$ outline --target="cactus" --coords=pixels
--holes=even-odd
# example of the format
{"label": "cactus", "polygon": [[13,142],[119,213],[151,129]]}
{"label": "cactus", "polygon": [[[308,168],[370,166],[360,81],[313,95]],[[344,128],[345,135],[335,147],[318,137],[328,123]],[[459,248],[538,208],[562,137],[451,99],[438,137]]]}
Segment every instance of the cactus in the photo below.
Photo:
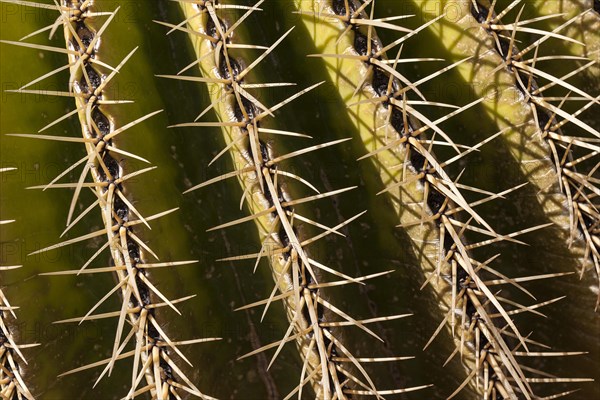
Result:
{"label": "cactus", "polygon": [[1,1],[2,99],[0,155],[2,218],[1,279],[0,381],[3,398],[220,398],[260,399],[319,398],[591,399],[600,395],[598,194],[600,81],[598,74],[598,1],[378,0],[190,0],[131,2],[111,0]]}

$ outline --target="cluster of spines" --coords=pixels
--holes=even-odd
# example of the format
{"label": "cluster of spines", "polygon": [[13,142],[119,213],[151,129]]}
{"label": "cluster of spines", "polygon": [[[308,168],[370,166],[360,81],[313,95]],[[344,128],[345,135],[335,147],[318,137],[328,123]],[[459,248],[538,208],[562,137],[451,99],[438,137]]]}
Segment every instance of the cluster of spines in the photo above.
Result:
{"label": "cluster of spines", "polygon": [[[51,34],[63,26],[67,47],[63,49],[20,42],[8,43],[67,54],[69,59],[68,64],[25,85],[17,92],[34,93],[73,97],[76,102],[76,108],[40,130],[44,130],[73,115],[79,115],[83,138],[68,137],[34,134],[14,134],[16,136],[85,144],[87,155],[60,174],[49,184],[37,188],[69,188],[75,190],[68,216],[65,234],[95,208],[101,209],[104,223],[103,229],[38,250],[32,254],[43,252],[106,235],[107,240],[79,270],[48,273],[46,275],[111,273],[116,275],[118,282],[85,316],[58,322],[79,322],[107,318],[119,318],[111,358],[69,371],[60,376],[99,366],[105,366],[97,382],[107,373],[111,372],[116,361],[127,358],[133,358],[131,387],[125,398],[133,398],[148,391],[157,399],[181,398],[184,392],[207,399],[211,398],[201,393],[172,359],[171,351],[192,366],[177,346],[215,340],[219,338],[172,341],[155,317],[155,308],[168,306],[180,314],[175,305],[194,296],[169,301],[150,280],[149,273],[151,269],[196,263],[192,261],[148,263],[146,253],[158,258],[134,231],[135,226],[143,224],[149,227],[148,222],[177,210],[171,210],[148,217],[143,217],[124,194],[123,184],[129,179],[153,169],[152,167],[125,174],[119,162],[122,155],[148,163],[145,159],[118,148],[114,140],[121,133],[161,111],[156,111],[118,128],[100,106],[130,102],[105,99],[106,87],[136,50],[131,51],[116,68],[111,67],[98,59],[99,40],[119,9],[109,13],[92,11],[92,1],[65,0],[60,4],[50,5],[12,0],[2,1],[36,7],[57,10],[60,14],[55,23],[33,34],[50,30]],[[24,89],[50,76],[67,69],[71,72],[68,92],[51,92]],[[119,311],[97,314],[93,312],[116,292],[122,296],[122,307]],[[73,215],[80,193],[88,187],[97,199],[73,220]],[[87,268],[107,248],[111,253],[112,265],[108,267]],[[77,183],[56,183],[82,163],[84,166]],[[89,26],[88,19],[108,14],[107,19],[97,32]],[[124,350],[133,340],[135,348],[129,351]],[[107,69],[110,73],[106,76],[99,68]],[[148,384],[139,388],[143,378]],[[85,182],[89,173],[93,182]],[[132,329],[125,329],[128,323]]]}
{"label": "cluster of spines", "polygon": [[[333,18],[345,22],[346,28],[340,36],[353,32],[355,57],[349,54],[316,55],[337,58],[352,58],[362,61],[367,71],[363,80],[357,84],[355,94],[363,90],[371,90],[370,98],[362,102],[376,103],[387,110],[388,124],[395,130],[397,137],[391,137],[378,148],[362,158],[374,156],[386,150],[397,151],[404,159],[402,177],[382,192],[388,192],[418,179],[422,184],[424,200],[422,218],[412,224],[434,223],[439,233],[440,252],[437,269],[428,279],[443,277],[451,288],[450,311],[434,335],[434,338],[448,321],[452,329],[460,332],[460,344],[450,358],[458,352],[462,355],[471,351],[474,365],[468,377],[451,397],[468,384],[481,385],[484,398],[517,398],[520,392],[526,398],[535,397],[528,382],[536,382],[535,378],[526,377],[520,364],[515,357],[516,348],[511,348],[508,338],[517,340],[528,355],[527,343],[535,343],[521,336],[509,315],[528,312],[559,299],[528,306],[517,304],[492,293],[488,286],[500,284],[515,284],[521,288],[517,282],[554,277],[558,274],[510,279],[488,266],[491,260],[481,263],[471,258],[469,250],[499,241],[510,240],[516,236],[543,227],[537,227],[506,235],[498,235],[471,207],[502,196],[514,189],[496,195],[488,193],[488,197],[469,205],[458,189],[474,190],[469,187],[453,182],[442,168],[498,136],[501,132],[444,163],[438,162],[432,151],[434,140],[425,138],[426,131],[431,130],[445,139],[448,145],[457,146],[437,125],[483,99],[476,101],[454,111],[437,121],[432,122],[411,107],[407,95],[415,93],[422,98],[417,86],[464,61],[460,61],[416,83],[412,83],[395,69],[400,60],[385,60],[385,53],[437,20],[426,23],[417,30],[410,31],[388,23],[392,18],[375,20],[367,15],[366,9],[373,1],[334,0],[330,2],[320,2],[320,9],[314,13],[320,17]],[[374,32],[375,27],[409,33],[387,46],[383,46]],[[484,234],[492,238],[475,244],[467,244],[463,235],[466,230]],[[457,213],[466,211],[470,219],[466,224],[456,218]],[[507,326],[498,327],[495,318],[502,316]],[[490,274],[498,279],[483,281],[483,273]],[[500,302],[515,306],[514,310],[506,311]],[[581,353],[548,353],[544,355],[564,355]],[[483,228],[470,225],[471,220],[477,221]],[[548,382],[564,381],[557,378]],[[461,323],[454,323],[458,317]]]}
{"label": "cluster of spines", "polygon": [[[565,40],[577,43],[559,32],[573,22],[579,15],[566,22],[551,32],[537,30],[526,27],[531,23],[556,16],[543,16],[526,21],[519,21],[524,5],[520,11],[517,20],[511,24],[503,24],[500,19],[522,2],[519,0],[512,3],[498,15],[494,9],[495,2],[487,6],[480,1],[472,1],[471,14],[493,38],[496,45],[495,50],[504,61],[504,67],[514,76],[516,87],[530,107],[540,136],[548,145],[548,157],[553,161],[558,182],[554,183],[565,196],[570,220],[569,235],[569,243],[583,240],[585,248],[584,257],[587,263],[590,259],[600,283],[600,215],[598,199],[600,192],[599,180],[594,176],[598,167],[597,161],[600,148],[597,144],[600,133],[577,117],[593,106],[600,106],[600,96],[595,97],[569,83],[567,79],[592,66],[596,62],[580,57],[574,57],[580,61],[584,61],[583,65],[561,77],[555,77],[545,72],[542,67],[535,66],[537,62],[568,60],[569,56],[557,55],[538,57],[539,46],[551,39]],[[522,51],[518,49],[516,36],[518,32],[534,33],[540,35],[539,39],[528,45]],[[580,137],[566,134],[563,129],[569,122],[592,136]],[[544,92],[553,87],[561,87],[569,92],[563,97],[545,97]],[[561,108],[568,101],[585,101],[584,105],[575,112],[567,112]],[[541,78],[549,82],[541,87],[536,80]],[[587,173],[578,172],[578,166],[586,169]],[[597,297],[596,310],[600,304],[600,292]],[[581,276],[585,271],[585,264],[581,271]],[[552,104],[553,100],[558,101],[558,105]]]}
{"label": "cluster of spines", "polygon": [[[8,399],[24,399],[33,400],[34,398],[25,381],[22,372],[22,364],[28,364],[20,349],[35,346],[38,344],[20,345],[16,344],[13,336],[14,332],[11,328],[10,322],[10,318],[16,318],[14,311],[17,307],[12,307],[0,286],[0,397]],[[0,272],[20,268],[20,265],[10,266],[0,266]],[[14,222],[14,220],[0,220],[0,226]],[[15,170],[9,166],[8,168],[0,168],[0,173]]]}
{"label": "cluster of spines", "polygon": [[[265,305],[263,316],[273,301],[282,300],[290,321],[290,325],[283,339],[251,352],[243,357],[276,348],[271,364],[287,341],[296,341],[304,363],[299,384],[285,399],[297,395],[301,399],[303,387],[311,381],[318,398],[342,399],[358,395],[381,396],[421,389],[427,386],[378,391],[362,362],[397,361],[408,357],[376,358],[360,358],[353,356],[334,333],[334,329],[349,325],[358,327],[374,337],[379,337],[365,325],[370,323],[404,317],[399,315],[361,320],[356,320],[326,300],[323,288],[362,282],[391,272],[382,272],[354,279],[311,258],[307,246],[330,234],[339,234],[339,229],[359,217],[361,213],[332,228],[323,225],[297,213],[295,205],[339,194],[354,188],[346,188],[325,193],[321,193],[305,179],[281,169],[281,161],[343,142],[345,139],[312,146],[277,157],[261,137],[268,134],[302,137],[307,136],[290,131],[261,128],[261,121],[281,107],[319,85],[314,85],[297,93],[274,106],[267,108],[245,89],[290,85],[284,83],[246,84],[243,78],[279,45],[291,30],[287,32],[269,47],[233,43],[232,34],[236,27],[261,5],[261,0],[253,7],[219,4],[214,1],[184,1],[182,5],[187,19],[177,25],[160,22],[174,30],[186,31],[194,39],[199,50],[198,59],[192,64],[200,64],[204,77],[200,78],[177,75],[164,76],[173,79],[197,81],[215,85],[219,89],[213,103],[201,115],[211,108],[216,110],[222,122],[212,123],[195,122],[176,125],[201,127],[218,126],[222,128],[229,143],[217,157],[229,150],[234,160],[236,170],[193,187],[188,192],[226,178],[237,177],[245,190],[242,200],[247,202],[251,215],[211,229],[218,229],[253,220],[259,225],[262,243],[259,253],[230,257],[225,260],[256,259],[256,267],[263,257],[269,257],[275,282],[275,286],[269,298],[240,308],[241,309]],[[262,55],[245,67],[229,55],[229,50],[237,47],[264,50]],[[285,178],[287,186],[299,181],[318,193],[315,195],[293,200],[282,182]],[[298,221],[318,227],[325,231],[312,238],[301,239],[297,230]],[[247,10],[242,17],[230,24],[217,15],[217,10],[228,8]],[[339,281],[323,282],[320,278],[324,272],[337,276]],[[341,321],[333,321],[323,315],[325,311],[340,317]],[[187,23],[189,28],[182,27]]]}

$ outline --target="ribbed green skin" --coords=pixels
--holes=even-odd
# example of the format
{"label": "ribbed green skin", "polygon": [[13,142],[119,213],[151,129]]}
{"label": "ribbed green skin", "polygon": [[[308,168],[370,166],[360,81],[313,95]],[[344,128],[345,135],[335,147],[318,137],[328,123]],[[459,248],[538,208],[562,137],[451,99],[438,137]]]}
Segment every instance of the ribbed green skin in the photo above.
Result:
{"label": "ribbed green skin", "polygon": [[[228,155],[207,168],[208,163],[225,145],[220,128],[165,128],[172,125],[190,121],[212,102],[204,85],[159,78],[153,75],[176,73],[195,59],[195,52],[185,31],[165,35],[165,27],[152,23],[152,19],[176,24],[185,18],[176,2],[130,2],[95,0],[94,5],[107,12],[122,7],[110,28],[103,35],[104,61],[115,67],[132,48],[141,46],[115,79],[115,98],[136,100],[134,104],[109,107],[117,127],[156,109],[165,111],[119,137],[118,146],[148,159],[159,168],[128,183],[128,193],[145,216],[178,206],[180,211],[151,223],[152,230],[139,230],[141,238],[165,261],[199,259],[199,264],[153,271],[151,278],[170,299],[196,293],[196,297],[179,305],[183,318],[165,307],[156,313],[170,336],[180,340],[222,336],[224,341],[180,347],[194,365],[183,370],[202,392],[221,399],[282,399],[298,384],[303,361],[292,343],[286,346],[270,370],[266,369],[273,351],[236,361],[240,356],[282,338],[289,324],[285,308],[274,303],[261,323],[261,308],[236,312],[232,309],[269,297],[274,282],[266,259],[253,275],[253,260],[220,263],[214,260],[260,251],[262,240],[252,223],[206,233],[206,229],[249,215],[251,208],[238,209],[242,191],[234,178],[182,196],[188,188],[233,169]],[[397,272],[359,286],[332,289],[328,294],[331,302],[358,319],[413,312],[413,317],[368,326],[387,342],[382,346],[355,328],[345,328],[343,339],[361,357],[417,356],[405,362],[365,364],[379,389],[400,388],[432,383],[434,387],[418,392],[384,398],[446,398],[467,378],[458,356],[443,367],[457,340],[444,330],[426,351],[421,350],[441,321],[437,296],[429,289],[419,290],[426,278],[421,268],[423,261],[436,268],[434,259],[414,251],[410,237],[423,234],[398,228],[398,205],[378,193],[386,183],[370,160],[355,161],[366,153],[356,121],[346,110],[347,101],[322,59],[305,58],[322,50],[290,2],[267,0],[236,32],[236,41],[268,46],[293,26],[297,26],[287,39],[253,71],[252,82],[295,81],[298,85],[282,92],[268,90],[260,100],[269,106],[302,88],[326,80],[322,86],[278,111],[267,127],[312,135],[312,140],[275,136],[269,144],[277,155],[308,145],[354,136],[352,141],[302,156],[292,169],[324,192],[350,186],[359,186],[356,190],[296,208],[303,215],[315,215],[319,222],[332,227],[364,210],[369,212],[340,231],[347,237],[332,235],[315,245],[315,258],[349,276],[360,276],[391,269]],[[56,379],[57,374],[110,356],[114,338],[115,320],[56,325],[51,322],[85,314],[117,282],[108,274],[77,276],[37,276],[41,273],[79,268],[98,247],[83,242],[58,252],[28,256],[32,252],[60,241],[72,193],[68,190],[25,190],[28,186],[44,185],[83,155],[81,144],[33,140],[4,135],[8,133],[33,133],[74,107],[73,99],[3,92],[0,117],[0,168],[17,167],[0,175],[0,217],[17,221],[1,227],[0,265],[24,265],[21,269],[2,271],[0,283],[18,318],[14,327],[16,343],[42,343],[39,347],[22,350],[28,362],[22,376],[36,399],[92,398],[117,399],[127,395],[131,379],[130,361],[119,361],[111,375],[92,388],[100,368]],[[463,64],[421,87],[428,99],[461,105],[476,99],[473,95],[507,87],[497,99],[480,104],[443,124],[446,132],[457,132],[456,143],[474,144],[509,125],[526,122],[484,147],[453,173],[466,169],[461,182],[497,192],[525,182],[532,166],[524,157],[538,160],[534,173],[552,182],[552,165],[544,156],[544,145],[519,141],[534,136],[530,109],[510,97],[514,81],[503,71],[496,71],[493,80],[488,73],[501,63],[489,38],[462,25],[467,19],[443,19],[404,44],[403,57],[442,57],[446,62],[408,64],[400,69],[413,81],[477,51],[487,57]],[[522,333],[551,346],[554,351],[589,351],[584,356],[547,358],[521,357],[524,364],[557,376],[596,378],[596,382],[542,385],[540,396],[580,388],[565,398],[586,400],[600,396],[600,319],[593,310],[597,296],[588,288],[596,282],[590,270],[581,282],[577,274],[525,285],[541,301],[565,295],[567,299],[540,309],[548,318],[525,313],[514,316]],[[476,210],[498,231],[504,233],[556,220],[559,225],[520,237],[530,247],[509,243],[476,253],[481,261],[501,252],[493,267],[511,277],[577,271],[582,248],[578,245],[567,248],[568,214],[559,200],[550,208],[544,199],[560,198],[558,190],[538,193],[539,182]],[[0,43],[0,77],[2,90],[14,89],[66,63],[66,56]],[[0,2],[1,40],[14,40],[54,22],[55,13]],[[414,28],[438,15],[436,2],[378,0],[374,18],[416,13],[416,17],[394,23]],[[569,15],[534,25],[552,29],[594,1],[526,2],[523,19],[553,13],[555,3],[569,4]],[[590,11],[581,25],[561,33],[593,45],[598,29],[584,30],[599,19],[596,11]],[[568,80],[597,97],[597,65]],[[82,135],[76,116],[43,133],[57,135]],[[34,86],[38,89],[67,90],[68,73],[60,73]],[[71,233],[71,238],[102,227],[100,217],[96,211]],[[59,47],[65,45],[61,33],[49,41],[46,32],[26,41]],[[559,76],[572,66],[554,62],[538,65]],[[580,117],[598,130],[597,105]],[[98,312],[119,310],[120,297],[114,296]],[[399,35],[377,28],[382,43],[389,43]],[[310,190],[296,186],[291,192],[295,199],[311,195]],[[480,399],[475,390],[464,390],[454,398]],[[577,46],[562,42],[560,52],[577,55]],[[245,60],[255,59],[261,50],[237,52]],[[139,161],[124,161],[127,172],[144,167]],[[234,19],[244,12],[227,10],[222,17]],[[218,121],[218,116],[211,110],[201,121]],[[513,299],[529,304],[536,302],[517,293]],[[96,266],[110,266],[108,252]],[[438,150],[435,155],[443,160],[453,153]],[[302,398],[314,398],[313,390],[306,387]],[[88,206],[91,196],[76,208],[76,213]],[[304,234],[309,237],[322,231],[310,228]],[[570,112],[584,103],[568,104]],[[77,181],[76,172],[63,182]],[[499,10],[511,1],[498,1]],[[199,75],[196,67],[185,74]]]}

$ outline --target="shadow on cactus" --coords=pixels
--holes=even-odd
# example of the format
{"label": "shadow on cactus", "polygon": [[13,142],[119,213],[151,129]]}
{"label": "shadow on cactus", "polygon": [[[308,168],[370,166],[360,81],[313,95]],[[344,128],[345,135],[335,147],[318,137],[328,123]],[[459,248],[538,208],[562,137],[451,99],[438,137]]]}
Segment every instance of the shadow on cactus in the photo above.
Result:
{"label": "shadow on cactus", "polygon": [[161,1],[144,3],[111,0],[1,1],[2,31],[1,201],[3,218],[0,258],[2,281],[0,390],[5,398],[155,398],[326,399],[371,398],[590,399],[600,395],[600,321],[598,314],[600,263],[599,161],[598,8],[594,1],[415,0]]}

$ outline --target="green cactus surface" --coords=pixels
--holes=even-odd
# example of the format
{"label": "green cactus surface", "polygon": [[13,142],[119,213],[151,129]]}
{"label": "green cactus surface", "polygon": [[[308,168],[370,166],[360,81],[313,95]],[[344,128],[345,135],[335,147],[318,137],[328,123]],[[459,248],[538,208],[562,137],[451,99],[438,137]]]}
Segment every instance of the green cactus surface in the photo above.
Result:
{"label": "green cactus surface", "polygon": [[0,396],[4,399],[398,399],[598,399],[600,391],[600,1],[589,0],[0,0]]}

